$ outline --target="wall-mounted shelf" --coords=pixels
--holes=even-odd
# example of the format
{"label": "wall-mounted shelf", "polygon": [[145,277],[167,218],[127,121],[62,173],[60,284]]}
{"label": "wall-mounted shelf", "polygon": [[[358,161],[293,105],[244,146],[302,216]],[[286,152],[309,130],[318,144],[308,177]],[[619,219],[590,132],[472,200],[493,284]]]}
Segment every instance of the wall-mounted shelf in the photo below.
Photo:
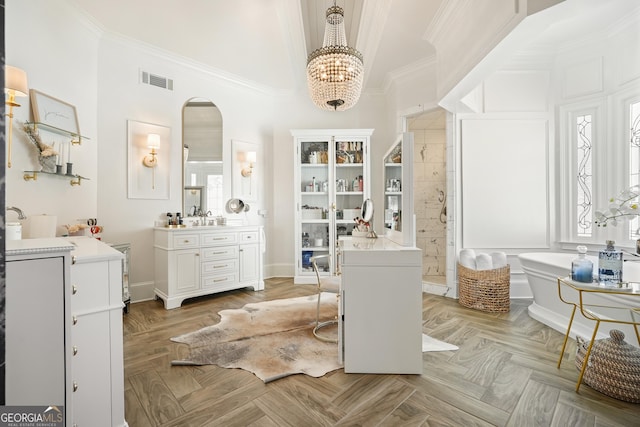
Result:
{"label": "wall-mounted shelf", "polygon": [[59,174],[50,172],[40,171],[24,171],[23,179],[26,181],[32,180],[36,181],[39,174],[43,174],[47,176],[53,176],[70,180],[70,185],[74,186],[76,185],[80,185],[82,180],[86,180],[90,179],[79,175],[69,174]]}
{"label": "wall-mounted shelf", "polygon": [[44,123],[38,122],[25,122],[26,125],[31,126],[36,132],[39,128],[46,131],[55,133],[66,136],[70,137],[72,145],[80,145],[82,142],[82,140],[91,140],[86,137],[73,132],[67,131],[63,129],[52,126]]}

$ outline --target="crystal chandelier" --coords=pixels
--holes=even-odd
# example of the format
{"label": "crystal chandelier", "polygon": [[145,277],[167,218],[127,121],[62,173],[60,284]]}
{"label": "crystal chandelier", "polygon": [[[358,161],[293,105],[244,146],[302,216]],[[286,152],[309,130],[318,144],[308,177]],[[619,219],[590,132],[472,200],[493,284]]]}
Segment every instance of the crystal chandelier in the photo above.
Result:
{"label": "crystal chandelier", "polygon": [[313,102],[321,109],[339,111],[344,111],[354,106],[359,99],[362,87],[363,75],[363,61],[362,54],[355,49],[347,46],[344,24],[344,12],[341,7],[336,6],[335,4],[326,11],[326,22],[323,46],[309,54],[307,62],[307,79],[309,91]]}

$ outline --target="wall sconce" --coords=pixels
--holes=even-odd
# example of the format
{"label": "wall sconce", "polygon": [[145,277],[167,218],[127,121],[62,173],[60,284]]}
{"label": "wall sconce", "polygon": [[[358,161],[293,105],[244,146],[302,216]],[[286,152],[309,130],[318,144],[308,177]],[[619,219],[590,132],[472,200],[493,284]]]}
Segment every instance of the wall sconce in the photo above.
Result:
{"label": "wall sconce", "polygon": [[144,166],[152,169],[152,188],[155,189],[155,169],[157,165],[157,151],[160,146],[160,135],[151,133],[147,137],[147,145],[151,150],[151,152],[143,158],[143,164]]}
{"label": "wall sconce", "polygon": [[11,168],[12,131],[13,108],[21,105],[15,102],[15,96],[27,96],[28,91],[27,80],[27,76],[24,70],[11,66],[5,66],[5,92],[8,96],[6,103],[9,107],[9,112],[5,115],[9,118],[8,139],[8,152],[7,156],[8,162],[8,167]]}
{"label": "wall sconce", "polygon": [[248,164],[248,166],[244,167],[241,171],[241,175],[244,177],[251,177],[256,159],[256,151],[246,152],[245,160]]}

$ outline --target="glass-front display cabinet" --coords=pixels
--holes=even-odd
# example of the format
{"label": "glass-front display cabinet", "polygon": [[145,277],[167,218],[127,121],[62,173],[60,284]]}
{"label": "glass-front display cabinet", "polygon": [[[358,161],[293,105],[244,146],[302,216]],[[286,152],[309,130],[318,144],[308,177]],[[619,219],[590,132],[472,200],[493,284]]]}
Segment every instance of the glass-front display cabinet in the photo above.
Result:
{"label": "glass-front display cabinet", "polygon": [[415,246],[415,219],[413,202],[413,153],[414,141],[412,133],[402,133],[394,142],[383,157],[384,185],[384,222],[385,236],[391,240],[404,246]]}
{"label": "glass-front display cabinet", "polygon": [[336,273],[336,248],[339,237],[350,235],[357,223],[355,219],[360,217],[360,209],[363,201],[370,196],[369,143],[373,129],[341,129],[339,130],[292,130],[295,148],[294,194],[295,198],[295,268],[294,283],[315,283],[315,275],[311,263],[311,257],[315,255],[330,254],[331,261],[320,265],[321,274],[331,275]]}

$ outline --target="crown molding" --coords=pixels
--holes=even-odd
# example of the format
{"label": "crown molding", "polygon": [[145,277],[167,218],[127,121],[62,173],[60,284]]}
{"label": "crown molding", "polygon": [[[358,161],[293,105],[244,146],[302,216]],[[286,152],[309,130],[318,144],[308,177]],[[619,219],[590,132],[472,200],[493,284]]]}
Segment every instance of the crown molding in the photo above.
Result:
{"label": "crown molding", "polygon": [[432,55],[391,71],[385,76],[382,89],[383,93],[388,93],[394,82],[421,74],[423,74],[428,68],[437,66],[437,59],[436,55]]}
{"label": "crown molding", "polygon": [[451,0],[442,2],[429,26],[421,38],[429,42],[434,46],[437,46],[437,42],[442,38],[444,34],[448,33],[451,29],[448,26],[453,18],[458,12],[467,8],[467,6],[470,2],[470,0]]}

